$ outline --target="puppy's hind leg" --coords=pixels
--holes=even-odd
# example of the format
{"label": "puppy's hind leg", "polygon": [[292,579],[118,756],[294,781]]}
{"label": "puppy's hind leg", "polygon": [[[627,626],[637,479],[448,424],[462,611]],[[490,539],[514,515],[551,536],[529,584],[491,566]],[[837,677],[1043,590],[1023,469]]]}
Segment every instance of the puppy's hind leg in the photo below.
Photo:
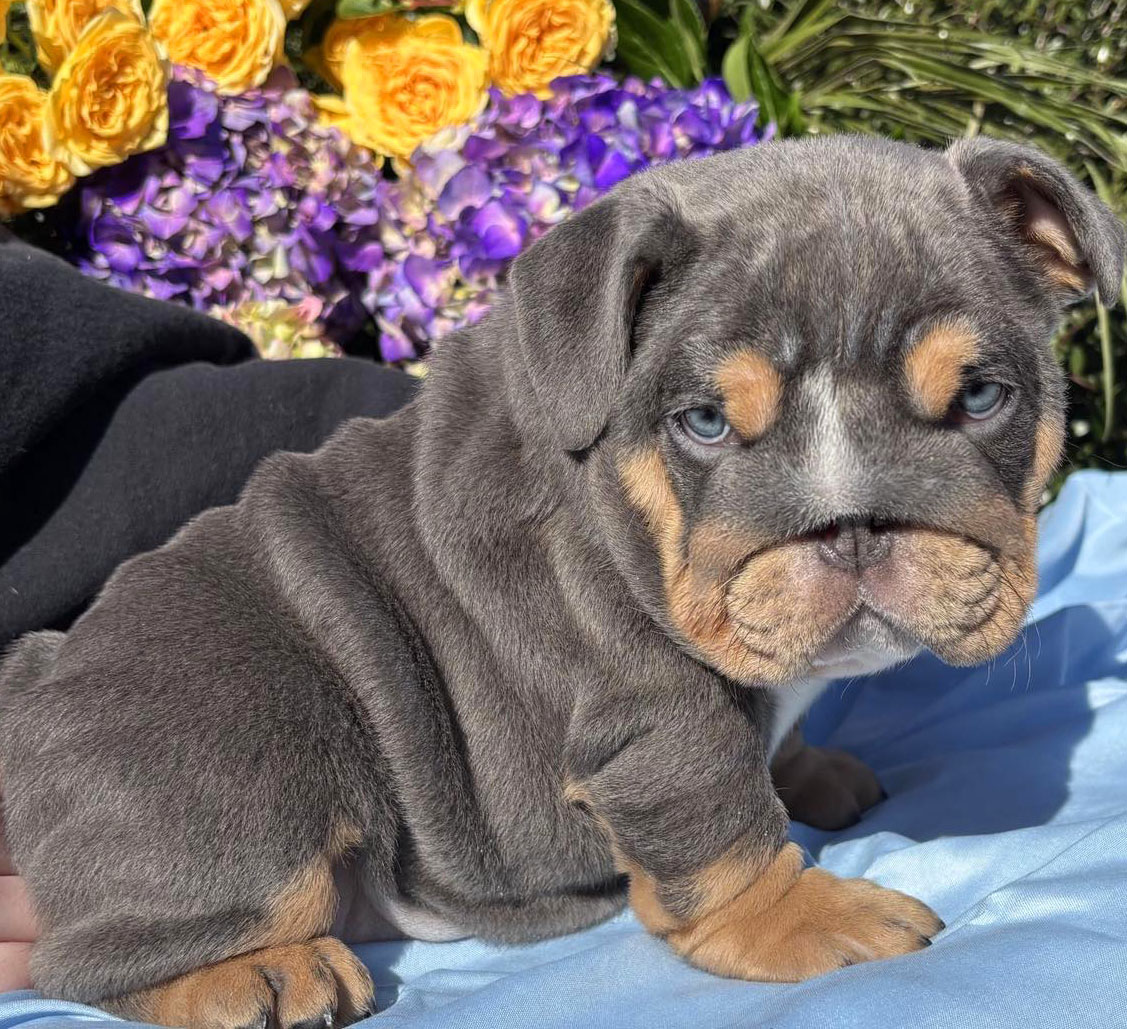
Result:
{"label": "puppy's hind leg", "polygon": [[275,656],[273,666],[199,697],[193,675],[174,682],[177,695],[151,703],[162,680],[114,675],[83,659],[79,673],[55,655],[46,667],[34,661],[35,681],[21,674],[7,677],[1,731],[5,814],[15,863],[26,879],[42,931],[31,958],[31,981],[47,995],[105,1007],[129,1019],[202,1029],[231,1029],[269,1024],[277,1029],[348,1024],[371,1008],[372,985],[363,967],[343,945],[327,936],[337,911],[334,867],[355,858],[370,867],[389,868],[395,820],[382,798],[379,755],[339,691],[300,664]]}
{"label": "puppy's hind leg", "polygon": [[[271,893],[267,888],[257,903],[249,896],[236,908],[221,906],[210,914],[139,917],[126,911],[101,914],[49,930],[33,953],[33,978],[46,991],[72,995],[88,982],[96,992],[110,987],[110,982],[160,978],[156,985],[88,999],[111,1012],[131,1020],[196,1029],[236,1029],[271,1026],[277,1029],[310,1029],[348,1025],[373,1011],[373,987],[366,969],[342,943],[326,934],[336,911],[337,897],[333,882],[333,865],[356,840],[356,836],[338,831],[317,856]],[[192,970],[165,980],[168,970],[194,966]],[[239,890],[255,890],[247,876]],[[169,898],[170,909],[179,904],[180,898]]]}
{"label": "puppy's hind leg", "polygon": [[369,973],[347,947],[325,933],[334,915],[337,897],[333,884],[332,865],[346,849],[357,842],[355,835],[338,831],[321,857],[317,858],[268,901],[240,945],[256,949],[201,968],[161,984],[106,1001],[102,1006],[124,1017],[163,1025],[207,1028],[234,1027],[293,1029],[323,1029],[346,1025],[372,1013],[373,989]]}

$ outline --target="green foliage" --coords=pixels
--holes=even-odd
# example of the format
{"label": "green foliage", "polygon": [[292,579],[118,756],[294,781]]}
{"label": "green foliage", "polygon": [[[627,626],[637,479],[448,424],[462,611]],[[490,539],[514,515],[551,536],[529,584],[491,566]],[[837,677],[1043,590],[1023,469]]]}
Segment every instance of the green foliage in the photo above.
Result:
{"label": "green foliage", "polygon": [[337,7],[338,16],[345,19],[363,17],[391,12],[402,6],[393,0],[339,0]]}
{"label": "green foliage", "polygon": [[8,11],[5,41],[0,46],[0,70],[8,73],[32,76],[41,87],[47,85],[47,78],[38,67],[35,46],[28,21],[26,11],[22,4],[14,6]]}
{"label": "green foliage", "polygon": [[[690,85],[706,74],[722,74],[733,95],[758,99],[761,122],[774,122],[780,135],[857,131],[935,145],[979,133],[1031,142],[1067,163],[1123,217],[1127,208],[1127,0],[992,0],[957,0],[924,4],[910,0],[839,3],[821,0],[701,0],[702,22],[686,34],[684,4],[668,0],[619,0],[619,66],[642,76],[658,75],[677,85]],[[1123,381],[1127,357],[1127,324],[1121,311],[1108,312],[1092,302],[1072,311],[1055,345],[1072,384],[1071,464],[1121,467],[1127,463],[1127,401]]]}

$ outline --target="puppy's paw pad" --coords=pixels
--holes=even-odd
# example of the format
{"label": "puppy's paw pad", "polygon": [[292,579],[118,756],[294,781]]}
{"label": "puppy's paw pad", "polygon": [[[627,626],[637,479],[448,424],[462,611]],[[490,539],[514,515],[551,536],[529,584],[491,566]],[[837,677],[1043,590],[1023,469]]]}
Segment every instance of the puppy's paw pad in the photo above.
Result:
{"label": "puppy's paw pad", "polygon": [[155,1023],[189,1029],[339,1029],[369,1014],[373,1008],[373,986],[365,968],[347,947],[331,937],[255,951],[192,972],[162,985],[119,1000],[112,1007],[121,1014]]}

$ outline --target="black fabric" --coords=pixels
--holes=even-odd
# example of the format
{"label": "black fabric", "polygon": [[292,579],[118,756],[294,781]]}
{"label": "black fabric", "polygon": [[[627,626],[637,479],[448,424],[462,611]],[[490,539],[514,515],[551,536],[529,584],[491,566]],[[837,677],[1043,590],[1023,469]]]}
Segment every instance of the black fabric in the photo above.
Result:
{"label": "black fabric", "polygon": [[203,509],[232,501],[260,459],[277,450],[312,451],[349,417],[387,415],[412,398],[416,381],[406,374],[352,358],[269,363],[255,359],[252,343],[234,328],[179,306],[141,298],[92,281],[58,259],[15,241],[0,238],[0,647],[27,630],[66,626],[89,602],[118,563],[167,540],[179,526]]}

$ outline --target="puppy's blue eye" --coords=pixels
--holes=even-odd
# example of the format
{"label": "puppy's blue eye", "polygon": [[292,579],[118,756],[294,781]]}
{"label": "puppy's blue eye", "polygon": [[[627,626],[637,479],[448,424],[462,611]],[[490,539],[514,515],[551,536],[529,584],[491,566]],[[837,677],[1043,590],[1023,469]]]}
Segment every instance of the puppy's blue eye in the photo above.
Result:
{"label": "puppy's blue eye", "polygon": [[679,417],[681,426],[692,439],[703,444],[714,444],[723,441],[730,431],[730,426],[720,409],[713,406],[702,406],[685,410]]}
{"label": "puppy's blue eye", "polygon": [[981,381],[972,381],[963,389],[956,402],[958,412],[965,418],[973,420],[983,420],[990,417],[1000,409],[1006,397],[1006,391],[1003,385],[997,382]]}

